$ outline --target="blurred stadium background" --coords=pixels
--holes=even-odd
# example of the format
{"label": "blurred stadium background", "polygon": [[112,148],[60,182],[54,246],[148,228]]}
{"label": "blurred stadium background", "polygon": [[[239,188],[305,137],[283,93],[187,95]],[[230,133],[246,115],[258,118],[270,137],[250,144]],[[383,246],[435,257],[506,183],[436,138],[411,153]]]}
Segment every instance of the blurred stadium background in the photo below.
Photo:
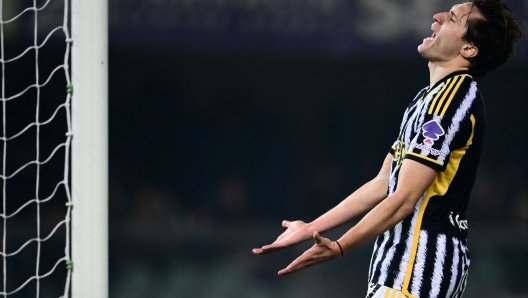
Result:
{"label": "blurred stadium background", "polygon": [[[109,2],[110,20],[110,198],[110,297],[364,297],[371,245],[366,245],[344,258],[279,279],[275,273],[312,244],[308,243],[266,256],[253,256],[250,249],[271,242],[282,232],[281,219],[311,221],[376,174],[396,134],[403,110],[418,91],[428,84],[427,63],[415,50],[423,38],[431,35],[432,14],[447,10],[457,1],[387,0],[113,0]],[[526,297],[528,292],[527,231],[528,212],[527,171],[528,94],[527,37],[518,44],[517,56],[499,69],[477,80],[486,100],[488,121],[486,144],[468,212],[472,263],[465,297]],[[7,44],[20,44],[32,39],[32,23],[22,21],[5,28]],[[38,29],[48,33],[55,19],[61,21],[62,7],[58,6],[45,14]],[[40,61],[42,67],[61,57],[62,40],[52,40],[47,58]],[[508,0],[515,13],[527,22],[527,1]],[[4,9],[18,11],[31,1],[4,2]],[[334,238],[347,227],[324,234]],[[23,66],[12,72],[23,78]],[[26,64],[34,68],[33,59]]]}

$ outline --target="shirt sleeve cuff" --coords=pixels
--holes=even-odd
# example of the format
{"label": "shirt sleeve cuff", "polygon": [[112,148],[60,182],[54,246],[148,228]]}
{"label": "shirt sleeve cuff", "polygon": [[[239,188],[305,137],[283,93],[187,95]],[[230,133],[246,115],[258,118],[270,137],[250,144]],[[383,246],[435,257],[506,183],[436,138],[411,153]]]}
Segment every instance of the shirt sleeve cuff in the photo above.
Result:
{"label": "shirt sleeve cuff", "polygon": [[425,165],[433,169],[438,172],[443,172],[445,169],[445,165],[440,162],[436,160],[430,158],[413,152],[407,152],[406,156],[405,157],[406,159],[410,159]]}

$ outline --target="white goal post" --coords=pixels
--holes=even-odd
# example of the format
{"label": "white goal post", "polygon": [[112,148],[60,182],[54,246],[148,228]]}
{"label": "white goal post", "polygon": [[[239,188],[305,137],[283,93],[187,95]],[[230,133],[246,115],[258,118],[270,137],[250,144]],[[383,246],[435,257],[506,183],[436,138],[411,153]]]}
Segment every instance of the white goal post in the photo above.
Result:
{"label": "white goal post", "polygon": [[73,262],[72,293],[73,298],[87,297],[108,298],[108,99],[108,0],[72,0],[72,82],[74,87],[72,102],[72,126],[73,130],[72,149],[72,258]]}

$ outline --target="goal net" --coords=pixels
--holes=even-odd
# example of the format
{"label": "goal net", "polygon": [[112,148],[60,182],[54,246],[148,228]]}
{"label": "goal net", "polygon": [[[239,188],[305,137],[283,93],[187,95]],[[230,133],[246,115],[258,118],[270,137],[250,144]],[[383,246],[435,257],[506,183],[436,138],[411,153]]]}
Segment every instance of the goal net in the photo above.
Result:
{"label": "goal net", "polygon": [[1,213],[1,227],[2,285],[0,297],[68,297],[70,292],[70,282],[73,265],[70,256],[70,216],[72,209],[70,186],[70,147],[72,136],[70,105],[73,89],[71,84],[69,67],[71,42],[69,27],[69,0],[0,0],[0,43],[2,120],[1,133],[2,162],[1,183],[2,200]]}

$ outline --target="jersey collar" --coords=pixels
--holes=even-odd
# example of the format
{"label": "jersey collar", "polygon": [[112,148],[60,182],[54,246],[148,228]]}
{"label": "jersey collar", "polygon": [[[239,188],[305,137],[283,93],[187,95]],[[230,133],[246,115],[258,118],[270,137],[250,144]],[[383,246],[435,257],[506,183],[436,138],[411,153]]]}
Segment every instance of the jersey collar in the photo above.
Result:
{"label": "jersey collar", "polygon": [[451,73],[438,81],[434,84],[429,86],[428,90],[432,90],[438,86],[440,84],[455,76],[464,74],[468,75],[472,80],[473,78],[469,70],[459,70],[461,71],[456,71],[452,73]]}

